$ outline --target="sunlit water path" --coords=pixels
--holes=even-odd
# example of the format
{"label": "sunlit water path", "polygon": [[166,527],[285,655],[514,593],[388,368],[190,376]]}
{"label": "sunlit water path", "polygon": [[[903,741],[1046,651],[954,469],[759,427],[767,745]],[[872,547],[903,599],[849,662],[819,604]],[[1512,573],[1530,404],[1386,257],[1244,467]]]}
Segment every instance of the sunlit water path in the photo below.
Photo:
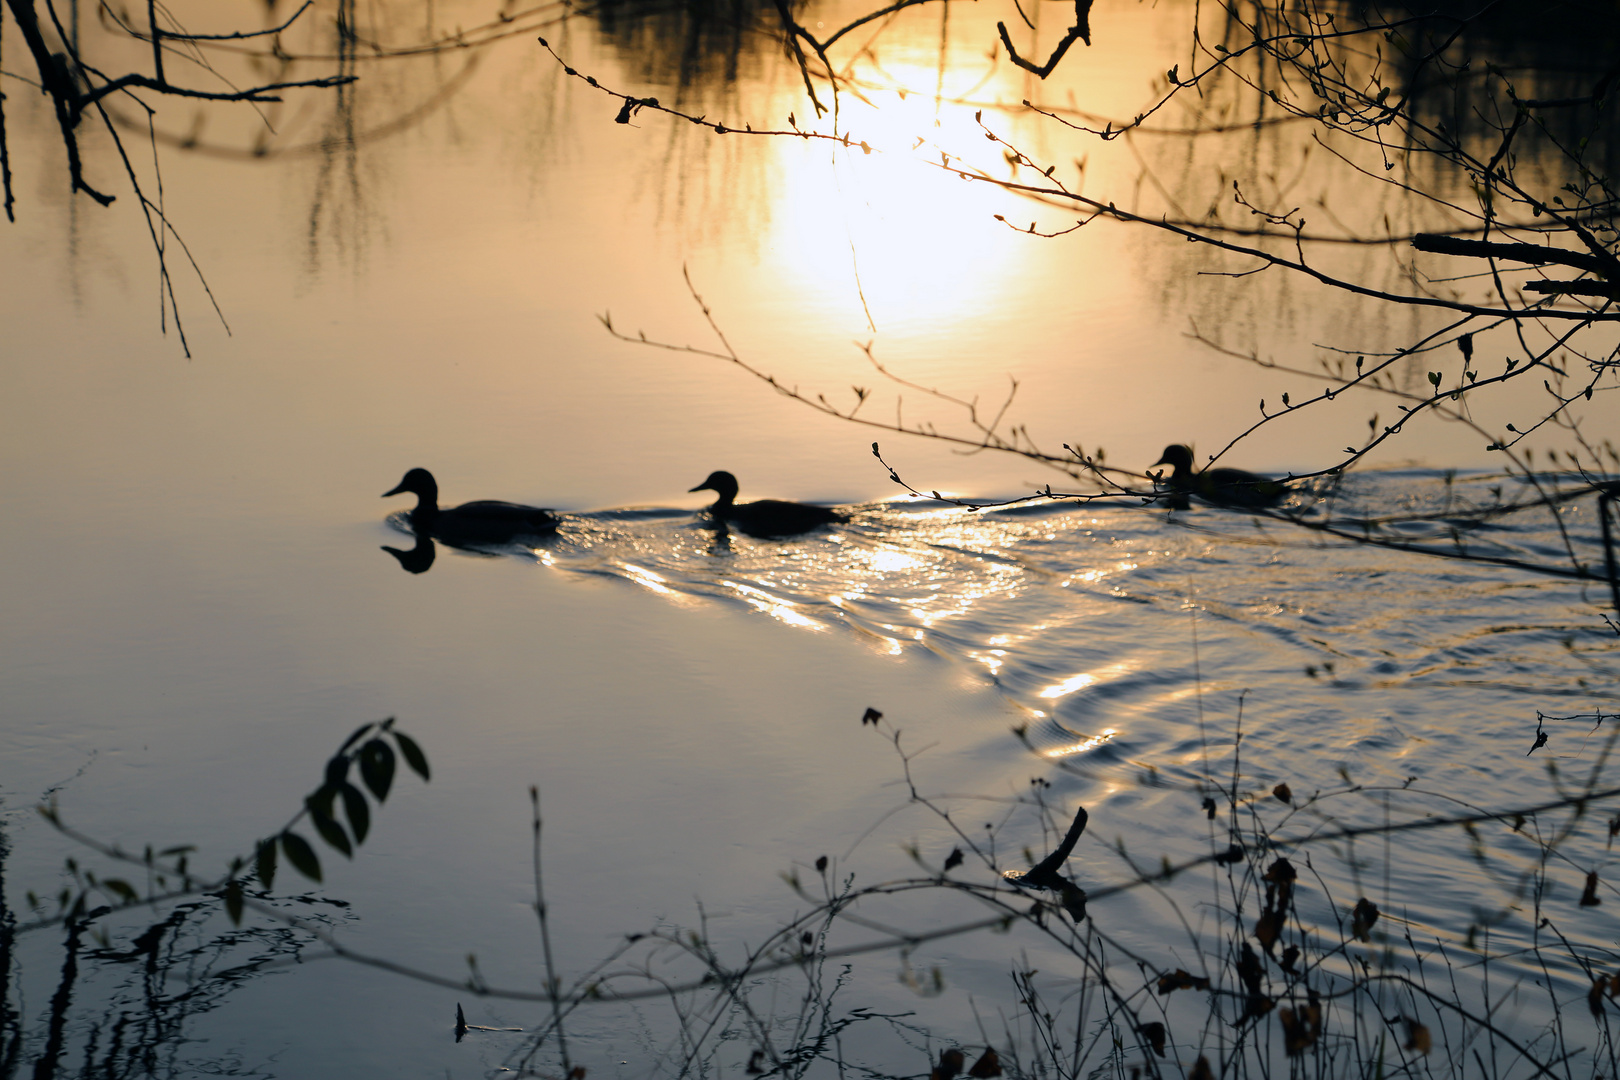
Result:
{"label": "sunlit water path", "polygon": [[[1539,708],[1552,712],[1560,700],[1585,703],[1614,683],[1601,611],[1607,589],[1472,560],[1469,555],[1559,567],[1571,548],[1590,565],[1603,557],[1591,506],[1567,503],[1557,514],[1542,507],[1507,514],[1458,535],[1464,507],[1493,505],[1503,497],[1501,477],[1452,478],[1414,470],[1360,475],[1337,490],[1333,510],[1359,518],[1432,515],[1387,535],[1460,557],[1427,556],[1318,537],[1285,524],[1206,505],[1188,511],[1046,502],[975,512],[880,503],[855,508],[851,521],[787,541],[716,533],[707,517],[686,511],[640,510],[569,514],[555,539],[531,552],[540,564],[564,573],[616,577],[680,604],[703,598],[810,633],[845,633],[887,655],[926,649],[999,690],[1026,717],[1020,732],[1032,751],[1107,789],[1148,775],[1196,785],[1213,746],[1230,747],[1242,696],[1247,711],[1245,742],[1257,784],[1286,780],[1299,791],[1336,787],[1342,770],[1364,784],[1412,783],[1476,795],[1494,807],[1533,801],[1546,784],[1540,764],[1528,758]],[[1557,727],[1560,750],[1585,744],[1588,724]],[[980,736],[992,743],[1007,733],[994,725]],[[1316,505],[1313,495],[1297,495],[1294,509]],[[1004,753],[1016,760],[1019,744],[1006,739]]]}

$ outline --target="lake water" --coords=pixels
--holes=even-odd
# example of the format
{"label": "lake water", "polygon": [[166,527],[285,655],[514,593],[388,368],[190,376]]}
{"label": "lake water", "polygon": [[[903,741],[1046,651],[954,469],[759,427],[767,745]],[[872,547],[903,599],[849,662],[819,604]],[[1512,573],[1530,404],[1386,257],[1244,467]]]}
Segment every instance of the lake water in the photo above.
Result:
{"label": "lake water", "polygon": [[[531,861],[530,784],[540,789],[551,938],[563,971],[582,972],[634,932],[699,924],[733,956],[807,907],[781,880],[827,856],[861,885],[937,868],[959,840],[944,820],[907,800],[904,774],[973,835],[989,822],[1009,866],[1043,854],[1079,804],[1092,823],[1068,870],[1089,890],[1152,868],[1226,845],[1200,807],[1212,781],[1240,789],[1246,814],[1304,831],[1550,802],[1600,761],[1612,723],[1556,719],[1532,756],[1538,717],[1615,712],[1615,654],[1605,588],[1500,567],[1351,545],[1231,511],[1042,501],[983,513],[903,499],[869,444],[920,489],[1007,498],[1062,479],[1030,462],[869,430],[815,413],[723,361],[616,340],[602,323],[674,345],[716,348],[683,271],[739,355],[783,382],[852,406],[852,385],[876,389],[868,413],[963,430],[960,409],[883,381],[860,346],[902,379],[996,408],[1017,378],[1011,417],[1048,451],[1070,442],[1142,470],[1173,440],[1214,450],[1256,419],[1255,401],[1316,392],[1312,379],[1223,357],[1188,334],[1306,370],[1331,352],[1394,348],[1438,325],[1277,277],[1234,278],[1179,239],[1100,221],[1062,239],[1032,238],[1075,217],[935,170],[939,149],[1008,175],[975,111],[1028,153],[1151,210],[1224,201],[1238,174],[1352,223],[1422,224],[1395,194],[1341,188],[1285,127],[1186,145],[1167,136],[1075,143],[1016,104],[1025,98],[1126,120],[1154,99],[1193,15],[1183,6],[1100,5],[1093,40],[1045,87],[989,56],[997,14],[976,4],[917,10],[872,33],[839,118],[860,147],[711,133],[647,109],[616,125],[617,102],[570,76],[535,38],[604,84],[743,127],[811,122],[799,75],[761,34],[730,50],[669,14],[510,7],[319,4],[285,35],[292,79],[327,74],[340,10],[376,45],[342,61],[361,81],[254,110],[164,101],[156,120],[163,201],[231,328],[170,249],[189,359],[161,302],[155,254],[106,135],[85,134],[91,180],[120,197],[108,210],[70,198],[46,103],[13,77],[3,83],[19,220],[0,231],[0,499],[7,508],[0,655],[6,903],[27,923],[25,892],[55,895],[67,856],[97,862],[33,813],[49,797],[75,829],[131,850],[195,843],[199,864],[245,851],[297,812],[331,751],[360,723],[393,715],[431,759],[431,783],[403,774],[353,862],[328,853],[320,903],[288,903],[357,950],[447,977],[535,991],[544,986]],[[61,1072],[153,1051],[136,1075],[479,1076],[520,1068],[526,1032],[451,1033],[458,1003],[475,1026],[535,1029],[544,1007],[485,999],[328,958],[306,935],[262,922],[233,937],[216,906],[123,917],[102,953],[83,957]],[[1474,862],[1457,827],[1317,849],[1314,917],[1327,923],[1365,895],[1416,939],[1465,952],[1481,932],[1504,940],[1495,968],[1457,959],[1460,981],[1496,978],[1502,1014],[1530,1038],[1567,1006],[1574,1076],[1597,1069],[1582,966],[1515,955],[1546,913],[1579,955],[1613,969],[1613,904],[1577,905],[1586,872],[1613,877],[1600,821],[1564,846],[1545,895],[1526,891],[1539,849],[1499,822]],[[921,1073],[945,1041],[983,1045],[1017,1006],[1012,967],[1047,967],[1060,995],[1072,972],[1021,929],[866,955],[850,975],[845,1004],[909,1018],[851,1027],[843,1053],[885,1076]],[[1415,426],[1336,495],[1340,513],[1440,515],[1402,535],[1446,547],[1452,510],[1522,491],[1463,424]],[[434,470],[447,503],[498,497],[561,509],[553,541],[438,556],[414,575],[381,547],[409,548],[399,501],[378,498],[412,465]],[[1176,892],[1125,891],[1092,904],[1097,925],[1165,971],[1208,949],[1218,884],[1182,879]],[[571,1053],[597,1077],[679,1069],[678,1023],[659,1003],[580,1010]],[[717,539],[687,488],[720,467],[740,475],[743,495],[845,504],[852,520],[793,540]],[[1549,565],[1602,558],[1595,507],[1590,500],[1509,516],[1465,537],[1469,551]],[[1245,440],[1232,463],[1279,472],[1318,468],[1392,405],[1348,397]],[[5,1025],[39,1056],[62,975],[61,930],[23,936]],[[949,893],[871,902],[873,923],[923,931],[982,910]],[[160,987],[117,949],[171,914],[179,921]],[[265,5],[172,4],[194,32],[259,24]],[[84,49],[112,72],[146,60],[83,10]],[[274,67],[251,45],[210,50],[219,77],[248,84]],[[402,59],[379,53],[457,29],[488,44]],[[1335,265],[1400,277],[1387,251],[1325,253]],[[116,103],[150,197],[158,197],[144,130]],[[1525,415],[1506,397],[1474,407],[1486,427]],[[1266,794],[1281,782],[1321,803],[1294,811]],[[919,991],[896,974],[939,968],[944,992]],[[1588,408],[1589,434],[1614,431],[1607,394]],[[1479,336],[1481,356],[1513,350],[1502,331]],[[801,13],[835,26],[855,7]]]}

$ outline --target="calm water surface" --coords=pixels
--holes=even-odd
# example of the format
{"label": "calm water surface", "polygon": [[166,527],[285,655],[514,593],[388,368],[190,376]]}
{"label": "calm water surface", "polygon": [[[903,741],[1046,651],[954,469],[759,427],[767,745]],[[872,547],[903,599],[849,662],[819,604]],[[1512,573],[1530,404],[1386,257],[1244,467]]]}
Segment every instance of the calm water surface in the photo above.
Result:
{"label": "calm water surface", "polygon": [[[313,94],[259,119],[231,111],[161,112],[164,170],[164,196],[231,324],[227,337],[192,278],[179,285],[193,359],[158,328],[154,259],[127,195],[109,212],[68,202],[43,108],[7,80],[20,220],[1,232],[0,500],[8,507],[0,648],[8,898],[56,891],[67,846],[30,809],[50,795],[84,832],[130,846],[193,843],[218,860],[282,825],[352,727],[390,714],[428,750],[433,782],[403,778],[353,864],[331,858],[319,913],[353,946],[459,979],[471,952],[492,984],[539,987],[527,787],[543,793],[547,889],[563,965],[583,968],[630,932],[712,916],[718,938],[756,941],[796,909],[778,874],[827,854],[864,880],[909,874],[908,844],[936,866],[954,842],[939,820],[905,803],[900,754],[858,719],[872,705],[901,731],[918,785],[968,817],[996,821],[1039,778],[1062,813],[1084,803],[1094,823],[1072,867],[1087,887],[1129,877],[1114,842],[1151,863],[1209,850],[1199,783],[1229,773],[1241,716],[1244,790],[1328,791],[1352,779],[1396,794],[1339,798],[1330,813],[1347,824],[1451,811],[1442,795],[1500,808],[1546,798],[1549,760],[1571,775],[1591,766],[1604,733],[1564,722],[1531,758],[1537,715],[1614,710],[1614,657],[1599,592],[1549,577],[1330,543],[1230,512],[1042,503],[983,514],[898,502],[865,431],[814,415],[720,362],[614,341],[597,318],[677,344],[714,342],[683,283],[683,266],[738,350],[783,381],[835,395],[880,382],[856,342],[911,381],[991,402],[1021,380],[1013,412],[1047,447],[1077,441],[1141,468],[1172,439],[1215,445],[1297,380],[1214,356],[1185,337],[1190,326],[1308,367],[1326,342],[1370,349],[1409,333],[1301,288],[1202,277],[1181,244],[1098,225],[1060,242],[1024,237],[992,217],[1062,216],[950,180],[900,152],[917,134],[1006,171],[971,119],[978,107],[1043,154],[1063,145],[1009,107],[1035,92],[1126,117],[1150,99],[1179,39],[1164,9],[1120,4],[1093,15],[1099,41],[1059,86],[1039,87],[985,57],[994,19],[953,6],[942,69],[938,13],[889,32],[846,123],[883,153],[709,136],[649,113],[615,126],[613,103],[562,72],[526,33],[499,46],[389,64],[362,62],[346,119]],[[519,1036],[450,1040],[455,1004],[486,1026],[533,1026],[537,1014],[331,961],[290,963],[308,942],[267,929],[221,944],[221,920],[195,931],[189,974],[263,961],[262,977],[220,980],[166,1036],[175,1074],[480,1076],[500,1069]],[[559,14],[539,29],[571,63],[613,85],[762,126],[809,108],[768,45],[738,54],[736,80],[677,83],[656,22],[598,26]],[[1316,869],[1447,942],[1522,896],[1463,859],[1453,830]],[[500,497],[563,508],[555,541],[476,554],[441,549],[427,573],[407,574],[381,546],[410,547],[381,492],[416,464],[436,471],[447,502]],[[894,956],[869,958],[853,976],[860,1001],[972,1039],[975,1004],[1003,1000],[1016,940],[982,937],[928,946],[909,961],[946,972],[947,993],[922,998],[896,981]],[[1490,498],[1499,478],[1436,469],[1488,465],[1474,435],[1449,427],[1418,432],[1396,452],[1437,468],[1378,462],[1342,498],[1372,515]],[[853,504],[852,521],[790,542],[714,537],[685,490],[715,468],[731,468],[751,495]],[[1051,479],[1035,467],[889,437],[885,453],[921,487],[1012,496]],[[593,1075],[645,1076],[668,1046],[669,1024],[651,1011],[583,1016],[575,1033]],[[1364,401],[1246,444],[1240,465],[1303,468],[1365,428]],[[1090,160],[1087,185],[1138,184],[1145,159],[1184,193],[1226,183],[1208,161],[1148,146]],[[107,957],[82,983],[76,1047],[142,1000],[138,979]],[[1181,925],[1171,908],[1128,894],[1093,911],[1123,942],[1163,953]],[[1468,537],[1472,550],[1557,563],[1564,540],[1545,510]],[[23,1027],[40,1024],[60,970],[59,942],[30,938],[18,962]],[[921,1049],[852,1032],[851,1051],[876,1066],[916,1072]],[[954,409],[888,390],[873,407],[946,424]],[[1598,550],[1590,504],[1570,504],[1562,523],[1584,559]],[[1050,842],[1029,816],[1008,818],[1004,843],[1040,851]],[[408,40],[422,14],[377,10],[379,39]],[[1298,148],[1256,140],[1244,160],[1261,174]],[[948,904],[925,901],[890,916],[915,927],[946,916]],[[322,10],[294,51],[326,49],[332,12]],[[488,15],[471,4],[438,6],[441,29]],[[217,21],[215,5],[179,6],[193,30]],[[1562,969],[1552,981],[1577,1006],[1587,984]],[[1582,875],[1573,863],[1557,876],[1571,905]],[[110,67],[141,55],[101,43]],[[1612,946],[1612,927],[1571,930]],[[104,144],[92,167],[117,176]]]}

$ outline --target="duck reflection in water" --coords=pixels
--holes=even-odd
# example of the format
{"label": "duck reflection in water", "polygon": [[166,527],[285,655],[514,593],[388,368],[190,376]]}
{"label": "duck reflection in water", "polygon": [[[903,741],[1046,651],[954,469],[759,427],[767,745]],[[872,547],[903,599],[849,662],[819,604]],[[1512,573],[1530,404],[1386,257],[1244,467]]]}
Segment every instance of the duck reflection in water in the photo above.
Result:
{"label": "duck reflection in water", "polygon": [[713,490],[720,496],[706,511],[721,530],[731,526],[748,535],[766,539],[781,538],[805,533],[825,525],[848,521],[848,515],[831,508],[778,500],[763,500],[740,504],[735,502],[739,485],[733,474],[719,469],[690,491]]}
{"label": "duck reflection in water", "polygon": [[1171,465],[1171,475],[1162,481],[1169,493],[1166,503],[1172,510],[1189,508],[1188,495],[1194,495],[1209,503],[1234,508],[1258,509],[1276,506],[1288,493],[1288,488],[1281,482],[1239,469],[1222,467],[1193,473],[1193,455],[1190,448],[1181,444],[1173,444],[1166,447],[1161,458],[1153,465]]}
{"label": "duck reflection in water", "polygon": [[436,557],[436,545],[432,539],[425,535],[417,535],[415,546],[411,549],[402,549],[383,544],[380,548],[395,557],[402,569],[412,574],[421,574],[427,572],[432,566]]}

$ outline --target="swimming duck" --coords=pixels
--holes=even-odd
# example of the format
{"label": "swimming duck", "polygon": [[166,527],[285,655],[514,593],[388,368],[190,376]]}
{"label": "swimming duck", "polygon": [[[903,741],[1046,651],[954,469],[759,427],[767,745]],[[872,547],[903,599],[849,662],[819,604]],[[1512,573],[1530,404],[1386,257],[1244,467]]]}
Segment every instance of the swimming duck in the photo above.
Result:
{"label": "swimming duck", "polygon": [[715,471],[690,491],[713,490],[720,496],[707,511],[718,521],[734,525],[743,532],[757,537],[772,538],[804,533],[821,526],[847,520],[847,515],[831,508],[778,500],[763,500],[741,504],[734,502],[739,488],[736,478],[728,471]]}
{"label": "swimming duck", "polygon": [[438,491],[435,479],[427,469],[413,468],[407,472],[399,484],[384,493],[383,498],[407,492],[418,495],[418,505],[406,515],[418,535],[427,535],[452,544],[470,542],[503,543],[521,536],[545,535],[556,531],[558,520],[549,510],[500,501],[487,500],[471,502],[452,508],[440,508],[437,501]]}
{"label": "swimming duck", "polygon": [[1274,506],[1287,494],[1288,489],[1283,483],[1239,469],[1223,467],[1192,472],[1193,456],[1189,446],[1173,444],[1166,447],[1161,457],[1154,465],[1171,465],[1172,471],[1166,483],[1173,496],[1171,508],[1186,508],[1186,495],[1195,495],[1210,503],[1236,508],[1262,508]]}

